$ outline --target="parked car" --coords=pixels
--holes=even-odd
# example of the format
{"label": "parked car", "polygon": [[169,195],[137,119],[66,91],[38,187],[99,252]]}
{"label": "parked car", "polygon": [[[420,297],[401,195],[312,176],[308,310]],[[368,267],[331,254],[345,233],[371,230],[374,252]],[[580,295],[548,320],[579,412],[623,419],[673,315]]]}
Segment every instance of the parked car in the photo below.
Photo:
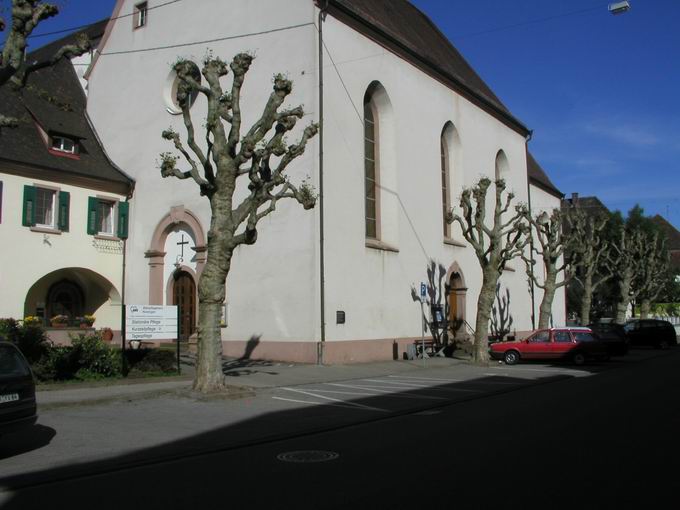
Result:
{"label": "parked car", "polygon": [[665,349],[677,345],[677,339],[674,326],[669,321],[654,319],[633,319],[626,322],[624,329],[631,346],[640,345],[652,346],[661,349]]}
{"label": "parked car", "polygon": [[590,328],[600,341],[604,343],[610,356],[626,355],[629,350],[629,341],[627,337],[625,329],[622,325],[611,322],[596,322],[587,326]]}
{"label": "parked car", "polygon": [[584,364],[587,359],[609,359],[605,345],[595,337],[591,329],[583,327],[564,327],[539,330],[531,334],[528,338],[518,341],[493,343],[490,347],[490,356],[495,359],[503,360],[507,365],[514,365],[522,359],[567,359],[578,365]]}
{"label": "parked car", "polygon": [[0,435],[22,429],[33,425],[37,419],[37,409],[35,395],[35,382],[29,364],[16,346],[8,342],[0,341]]}

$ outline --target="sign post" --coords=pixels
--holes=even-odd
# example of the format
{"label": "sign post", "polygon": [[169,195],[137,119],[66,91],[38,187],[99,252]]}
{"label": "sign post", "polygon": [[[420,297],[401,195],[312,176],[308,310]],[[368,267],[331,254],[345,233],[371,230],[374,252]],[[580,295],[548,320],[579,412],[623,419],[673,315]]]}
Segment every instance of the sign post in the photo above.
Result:
{"label": "sign post", "polygon": [[180,369],[179,364],[179,341],[178,328],[179,318],[177,306],[146,305],[126,305],[125,310],[125,337],[128,341],[135,340],[140,341],[173,340],[177,341],[177,353],[178,373]]}
{"label": "sign post", "polygon": [[421,282],[420,288],[421,314],[422,319],[421,320],[422,324],[421,331],[422,353],[423,364],[425,367],[425,359],[426,355],[424,337],[426,320],[425,315],[424,308],[424,304],[426,296],[426,292],[427,288],[425,283]]}

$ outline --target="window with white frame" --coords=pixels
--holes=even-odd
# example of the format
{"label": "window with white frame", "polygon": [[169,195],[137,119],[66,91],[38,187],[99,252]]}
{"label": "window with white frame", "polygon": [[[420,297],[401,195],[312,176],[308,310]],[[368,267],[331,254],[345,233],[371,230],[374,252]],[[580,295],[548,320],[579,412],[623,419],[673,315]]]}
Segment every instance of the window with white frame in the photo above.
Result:
{"label": "window with white frame", "polygon": [[35,193],[35,225],[42,227],[55,228],[55,222],[56,216],[55,212],[56,200],[55,201],[56,192],[53,190],[42,188],[36,188]]}
{"label": "window with white frame", "polygon": [[98,220],[98,231],[99,235],[114,236],[114,211],[115,203],[110,201],[100,200],[98,202],[98,211],[97,216]]}
{"label": "window with white frame", "polygon": [[143,2],[134,6],[133,17],[133,24],[134,28],[140,28],[146,26],[147,22],[148,10],[148,2]]}
{"label": "window with white frame", "polygon": [[72,139],[61,136],[52,136],[52,149],[62,152],[73,154],[77,153],[76,152],[76,142]]}

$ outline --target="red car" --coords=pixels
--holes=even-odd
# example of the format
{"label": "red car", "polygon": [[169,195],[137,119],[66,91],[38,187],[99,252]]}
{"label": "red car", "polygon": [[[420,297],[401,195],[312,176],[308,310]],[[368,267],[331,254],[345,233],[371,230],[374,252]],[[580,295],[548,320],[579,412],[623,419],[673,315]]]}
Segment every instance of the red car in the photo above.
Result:
{"label": "red car", "polygon": [[490,356],[494,359],[503,360],[506,364],[511,365],[518,363],[521,359],[569,359],[576,365],[583,365],[588,358],[608,359],[606,346],[594,336],[591,329],[583,327],[567,327],[537,330],[524,340],[507,342],[498,342],[490,345]]}

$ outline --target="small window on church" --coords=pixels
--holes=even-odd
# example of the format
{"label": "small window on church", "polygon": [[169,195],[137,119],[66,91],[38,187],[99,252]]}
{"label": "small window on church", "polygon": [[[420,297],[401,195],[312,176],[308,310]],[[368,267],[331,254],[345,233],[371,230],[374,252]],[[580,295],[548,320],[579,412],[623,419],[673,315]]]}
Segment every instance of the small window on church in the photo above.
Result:
{"label": "small window on church", "polygon": [[133,28],[140,28],[146,26],[147,22],[148,8],[148,2],[143,2],[134,6],[133,17]]}
{"label": "small window on church", "polygon": [[67,138],[62,136],[52,136],[52,149],[62,152],[73,154],[77,153],[76,152],[76,142],[72,139]]}
{"label": "small window on church", "polygon": [[99,221],[98,230],[99,235],[112,236],[114,235],[114,208],[115,204],[112,202],[101,200],[98,203],[98,214],[97,216]]}
{"label": "small window on church", "polygon": [[40,227],[55,228],[55,207],[56,203],[55,199],[56,191],[42,188],[36,188],[35,193],[35,225]]}

